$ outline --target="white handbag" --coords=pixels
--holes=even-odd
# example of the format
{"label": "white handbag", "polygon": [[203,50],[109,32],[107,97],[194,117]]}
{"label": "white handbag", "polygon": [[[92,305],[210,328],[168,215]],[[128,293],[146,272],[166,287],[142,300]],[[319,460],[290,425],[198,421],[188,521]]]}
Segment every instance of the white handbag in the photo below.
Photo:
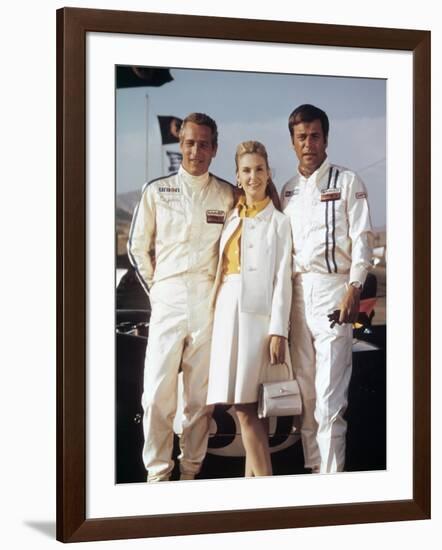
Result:
{"label": "white handbag", "polygon": [[266,370],[266,380],[270,378],[277,381],[265,381],[259,385],[258,396],[258,417],[262,418],[276,416],[289,416],[300,415],[302,412],[302,403],[300,391],[298,383],[292,376],[290,367],[285,362],[281,367],[285,367],[282,374],[280,365],[269,365]]}

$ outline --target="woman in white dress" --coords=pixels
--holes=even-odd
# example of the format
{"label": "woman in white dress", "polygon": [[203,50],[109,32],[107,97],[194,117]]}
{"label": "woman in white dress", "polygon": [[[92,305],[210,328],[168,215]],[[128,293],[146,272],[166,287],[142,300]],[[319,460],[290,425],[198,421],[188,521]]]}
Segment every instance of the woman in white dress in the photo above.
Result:
{"label": "woman in white dress", "polygon": [[245,476],[271,475],[272,471],[268,440],[268,423],[257,416],[258,386],[265,376],[265,370],[270,364],[279,364],[285,361],[289,323],[291,296],[291,270],[292,240],[289,220],[281,211],[277,192],[271,178],[267,154],[265,146],[256,141],[245,141],[238,146],[235,157],[237,184],[242,191],[235,207],[228,215],[221,235],[219,261],[212,300],[215,310],[209,375],[208,404],[222,403],[233,404],[239,420],[246,457]]}

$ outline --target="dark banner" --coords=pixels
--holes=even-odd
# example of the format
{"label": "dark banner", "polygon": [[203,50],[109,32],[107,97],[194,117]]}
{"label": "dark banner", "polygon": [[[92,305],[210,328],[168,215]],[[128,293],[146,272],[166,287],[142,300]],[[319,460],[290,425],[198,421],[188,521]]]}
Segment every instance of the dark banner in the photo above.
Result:
{"label": "dark banner", "polygon": [[182,119],[174,116],[158,116],[162,141],[162,145],[166,145],[179,142],[179,131],[182,123]]}
{"label": "dark banner", "polygon": [[116,71],[116,88],[122,88],[139,87],[143,86],[158,87],[173,80],[169,69],[163,68],[142,67],[132,66],[117,66]]}

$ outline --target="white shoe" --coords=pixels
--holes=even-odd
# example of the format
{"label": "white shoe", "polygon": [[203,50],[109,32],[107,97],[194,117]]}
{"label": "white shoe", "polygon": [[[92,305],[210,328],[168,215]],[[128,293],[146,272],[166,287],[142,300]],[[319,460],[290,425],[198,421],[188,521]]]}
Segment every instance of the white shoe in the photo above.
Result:
{"label": "white shoe", "polygon": [[168,475],[168,476],[160,478],[150,478],[149,480],[149,476],[147,476],[146,481],[150,483],[153,483],[165,481],[170,481],[170,475]]}

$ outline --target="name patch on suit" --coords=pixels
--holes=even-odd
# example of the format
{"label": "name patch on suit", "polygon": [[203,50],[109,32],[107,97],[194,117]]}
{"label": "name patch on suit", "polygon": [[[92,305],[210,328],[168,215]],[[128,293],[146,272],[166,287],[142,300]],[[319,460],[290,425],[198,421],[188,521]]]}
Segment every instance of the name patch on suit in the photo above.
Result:
{"label": "name patch on suit", "polygon": [[289,190],[285,191],[284,196],[288,198],[299,194],[299,190],[300,189],[296,188],[292,190]]}
{"label": "name patch on suit", "polygon": [[206,213],[206,219],[207,223],[223,224],[225,220],[225,212],[221,210],[207,210]]}
{"label": "name patch on suit", "polygon": [[161,193],[181,193],[181,189],[178,187],[159,187],[158,190]]}
{"label": "name patch on suit", "polygon": [[339,189],[327,189],[323,191],[322,190],[320,197],[321,202],[332,201],[339,200],[341,197],[341,190]]}
{"label": "name patch on suit", "polygon": [[358,199],[368,198],[367,197],[367,193],[365,192],[356,192],[355,194],[355,198]]}

